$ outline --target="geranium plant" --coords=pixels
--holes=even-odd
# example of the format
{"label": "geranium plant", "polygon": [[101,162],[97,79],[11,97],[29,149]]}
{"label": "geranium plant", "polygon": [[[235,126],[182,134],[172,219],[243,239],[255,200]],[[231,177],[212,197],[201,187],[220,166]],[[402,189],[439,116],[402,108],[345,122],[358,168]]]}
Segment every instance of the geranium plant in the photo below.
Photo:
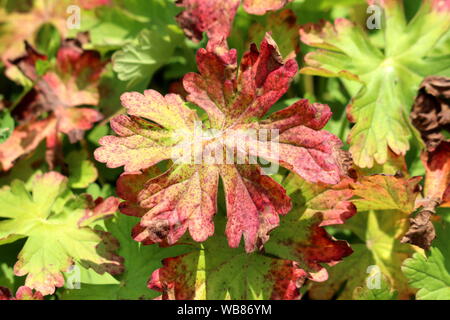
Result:
{"label": "geranium plant", "polygon": [[63,0],[54,5],[40,0],[21,1],[1,1],[0,14],[1,61],[0,100],[0,300],[80,299],[243,300],[353,299],[357,300],[450,299],[450,253],[448,249],[450,210],[450,0],[312,0],[176,0]]}

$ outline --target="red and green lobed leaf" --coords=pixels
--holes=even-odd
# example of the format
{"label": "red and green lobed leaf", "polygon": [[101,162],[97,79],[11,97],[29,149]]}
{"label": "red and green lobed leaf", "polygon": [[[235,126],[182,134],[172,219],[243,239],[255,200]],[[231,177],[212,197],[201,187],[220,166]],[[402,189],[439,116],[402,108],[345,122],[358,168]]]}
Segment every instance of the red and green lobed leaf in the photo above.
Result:
{"label": "red and green lobed leaf", "polygon": [[[300,295],[298,286],[306,277],[306,272],[299,268],[291,261],[273,258],[258,252],[249,254],[242,248],[233,249],[228,247],[226,240],[221,233],[200,244],[191,242],[192,252],[173,258],[163,260],[163,267],[154,272],[148,284],[149,288],[162,293],[161,299],[167,300],[196,299],[298,299]],[[218,215],[215,223],[223,228],[224,218]]]}
{"label": "red and green lobed leaf", "polygon": [[[126,111],[109,122],[116,135],[103,137],[94,156],[110,168],[125,167],[117,182],[117,198],[93,198],[110,194],[108,181],[113,180],[99,168],[101,188],[92,182],[99,177],[87,154],[76,157],[79,140],[84,151],[109,129],[101,125],[83,142],[83,135],[101,119],[99,96],[100,77],[108,61],[76,39],[63,40],[60,48],[50,48],[46,57],[27,44],[26,55],[17,58],[24,40],[43,50],[41,26],[52,29],[55,36],[67,37],[67,5],[76,5],[92,12],[82,11],[83,30],[89,29],[93,42],[86,45],[109,55],[130,40],[130,56],[143,53],[147,70],[160,62],[146,52],[166,41],[168,33],[180,31],[169,20],[141,13],[159,6],[160,0],[144,2],[129,0],[63,0],[53,3],[43,0],[33,0],[21,5],[7,0],[0,9],[2,59],[6,76],[26,88],[16,103],[16,87],[5,93],[0,108],[9,108],[17,125],[8,140],[0,146],[0,170],[8,171],[21,156],[23,161],[0,178],[9,185],[0,189],[0,243],[19,247],[11,262],[0,264],[0,300],[40,300],[64,285],[65,274],[75,266],[82,268],[82,290],[58,290],[58,299],[152,299],[159,292],[162,299],[300,299],[308,287],[308,298],[348,298],[378,296],[375,290],[360,290],[367,284],[368,267],[379,267],[387,289],[393,288],[401,299],[409,299],[418,287],[417,299],[448,297],[446,263],[445,224],[433,214],[450,205],[450,145],[446,132],[436,136],[437,129],[444,129],[448,121],[447,79],[440,76],[449,71],[448,41],[450,0],[425,0],[413,20],[406,20],[402,0],[367,0],[383,8],[382,40],[376,32],[366,32],[345,19],[303,26],[300,31],[301,41],[318,49],[305,57],[304,74],[341,78],[353,98],[346,111],[353,126],[348,140],[356,165],[351,178],[346,176],[348,161],[337,137],[323,130],[332,115],[328,105],[301,100],[275,113],[298,70],[295,56],[300,48],[295,10],[327,9],[339,1],[308,1],[263,17],[242,16],[237,23],[236,46],[255,41],[242,56],[226,45],[238,9],[257,16],[281,9],[293,0],[176,0],[181,12],[176,19],[190,40],[200,41],[205,32],[210,42],[195,55],[199,72],[186,75],[166,97],[154,90],[125,93],[120,100]],[[422,78],[437,74],[424,80],[411,117],[428,148],[420,155],[426,175],[423,197],[419,197],[418,178],[403,178],[416,150],[405,161],[404,154],[421,139],[409,120],[412,101]],[[178,65],[190,69],[192,43],[182,44],[176,48],[170,61],[177,67],[164,71],[164,79],[179,75]],[[26,157],[47,139],[46,159],[51,169],[70,173],[70,180],[57,172],[29,175],[44,168],[42,154]],[[147,46],[133,50],[133,39],[144,24],[161,37],[148,37]],[[339,105],[347,100],[345,92],[323,92],[317,82],[316,98],[331,101],[339,94]],[[272,176],[253,157],[286,168]],[[265,140],[260,130],[275,130],[275,146]],[[432,250],[403,262],[419,249],[411,244]],[[97,221],[112,216],[118,209],[124,214],[105,223]],[[86,187],[97,197],[77,194]],[[331,237],[344,234],[351,245]],[[149,88],[167,84],[155,78]],[[228,164],[225,158],[231,154],[239,158]],[[118,81],[110,69],[108,83]],[[432,222],[436,222],[438,239],[432,244],[435,234]],[[66,144],[61,135],[66,133],[72,145]],[[412,172],[416,173],[419,162],[415,159]],[[198,140],[199,130],[208,134]],[[329,15],[324,10],[311,15]],[[124,58],[122,64],[137,64]],[[63,150],[71,152],[63,161]],[[289,90],[290,98],[300,92]],[[345,0],[348,7],[358,2]],[[25,182],[12,179],[18,174]],[[175,11],[167,10],[171,20]]]}
{"label": "red and green lobed leaf", "polygon": [[426,176],[424,189],[426,198],[437,200],[438,204],[445,206],[450,206],[450,141],[442,141],[433,151],[425,152],[422,156],[422,160],[424,163],[426,170]]}
{"label": "red and green lobed leaf", "polygon": [[[352,250],[345,241],[336,240],[329,235],[322,226],[341,223],[356,213],[355,207],[349,201],[353,194],[347,182],[335,186],[325,185],[319,186],[308,183],[301,179],[292,175],[287,183],[289,189],[296,201],[293,210],[286,216],[281,218],[280,226],[271,233],[271,238],[264,246],[264,250],[247,254],[243,247],[231,248],[226,245],[226,240],[222,233],[217,234],[201,244],[185,239],[180,243],[192,246],[192,252],[176,257],[165,259],[162,267],[154,272],[149,282],[149,288],[162,292],[161,299],[271,299],[292,300],[301,298],[301,287],[307,279],[314,281],[325,281],[328,276],[324,264],[334,265],[345,257],[351,254]],[[220,213],[215,218],[216,226],[222,231],[225,227],[225,216]]]}
{"label": "red and green lobed leaf", "polygon": [[178,15],[177,18],[178,23],[185,33],[187,37],[198,42],[202,39],[203,32],[207,32],[209,39],[216,39],[227,38],[230,32],[235,15],[240,3],[240,0],[221,1],[207,0],[182,0],[177,2],[178,5],[186,9]]}
{"label": "red and green lobed leaf", "polygon": [[[73,39],[64,41],[57,53],[56,62],[41,75],[37,70],[39,62],[50,63],[47,56],[40,54],[28,44],[26,44],[26,54],[13,62],[21,70],[23,74],[33,82],[33,88],[16,107],[13,114],[19,120],[20,124],[14,131],[9,139],[0,146],[0,161],[3,170],[9,170],[17,158],[32,151],[46,138],[49,149],[58,143],[58,133],[67,134],[71,142],[77,142],[83,138],[84,132],[92,128],[94,124],[104,117],[97,109],[79,106],[89,105],[96,106],[99,101],[98,87],[101,74],[106,64],[101,61],[99,52],[82,49],[81,43]],[[40,119],[48,113],[45,119]]]}
{"label": "red and green lobed leaf", "polygon": [[[176,94],[162,95],[153,90],[148,90],[141,94],[134,92],[122,95],[122,103],[127,110],[128,115],[121,115],[111,120],[111,126],[119,136],[104,136],[100,141],[101,147],[95,151],[95,158],[113,168],[123,166],[127,173],[118,182],[119,195],[129,202],[124,212],[142,217],[140,225],[136,229],[135,238],[140,241],[146,241],[175,243],[188,230],[195,241],[204,241],[214,233],[213,217],[217,210],[217,189],[220,177],[224,186],[228,221],[225,229],[230,247],[238,247],[243,236],[247,252],[251,252],[267,240],[269,232],[279,224],[279,215],[285,215],[291,208],[290,200],[281,186],[263,173],[258,165],[249,163],[248,156],[260,157],[280,164],[311,182],[338,183],[343,170],[340,163],[340,140],[332,134],[321,130],[331,116],[330,107],[320,104],[311,104],[306,100],[301,100],[289,107],[273,114],[266,120],[261,119],[276,101],[287,91],[290,81],[297,71],[297,65],[294,59],[283,61],[272,38],[267,34],[259,49],[254,44],[244,56],[237,69],[236,50],[229,50],[221,44],[198,50],[197,59],[199,73],[188,73],[183,80],[188,95],[187,99],[205,110],[209,118],[202,124],[196,113]],[[279,131],[279,138],[276,144],[279,154],[273,152],[269,143],[258,136],[254,137],[242,132],[261,129]],[[230,164],[224,159],[220,162],[208,162],[204,150],[223,155],[238,153],[245,161],[241,164]],[[174,159],[166,173],[146,179],[147,173],[139,174],[135,171],[148,169],[162,161]],[[197,130],[206,128],[218,130],[222,134],[223,140],[207,139],[199,142],[196,138]],[[179,154],[181,140],[186,144],[195,162],[183,163],[184,157]],[[129,188],[133,183],[142,187]],[[124,182],[131,179],[137,182]]]}
{"label": "red and green lobed leaf", "polygon": [[419,193],[419,187],[420,177],[405,178],[388,175],[373,175],[371,176],[361,176],[355,181],[350,183],[352,195],[349,201],[356,206],[358,213],[338,228],[342,230],[350,230],[358,239],[350,244],[355,253],[339,264],[329,269],[329,280],[325,282],[314,284],[309,292],[309,297],[316,299],[330,299],[334,297],[341,299],[352,299],[356,291],[367,286],[367,278],[372,270],[379,277],[384,278],[389,286],[397,291],[400,299],[409,299],[413,292],[407,284],[407,280],[400,270],[404,260],[412,255],[416,251],[412,245],[400,242],[408,228],[408,217],[415,209],[415,203]]}
{"label": "red and green lobed leaf", "polygon": [[[9,12],[5,9],[6,5],[2,3],[2,8],[0,8],[0,19],[2,23],[1,29],[2,33],[2,42],[1,46],[2,60],[8,66],[9,60],[17,58],[21,54],[23,41],[31,41],[40,27],[45,23],[50,23],[56,26],[62,35],[67,35],[66,20],[66,13],[67,7],[72,0],[64,0],[56,2],[48,2],[44,0],[36,0],[29,4],[29,10],[20,10]],[[86,0],[79,0],[85,3]]]}
{"label": "red and green lobed leaf", "polygon": [[[67,21],[69,16],[67,11],[70,6],[79,6],[83,10],[92,10],[98,7],[110,5],[112,1],[108,0],[62,0],[58,1],[36,0],[32,1],[15,1],[19,7],[22,2],[26,8],[26,2],[30,6],[29,10],[13,10],[11,13],[4,9],[7,6],[2,3],[0,10],[0,18],[1,24],[0,28],[1,34],[0,52],[2,52],[1,59],[5,66],[11,66],[11,61],[22,55],[23,47],[23,42],[27,41],[35,45],[36,34],[44,24],[55,26],[61,36],[67,37],[72,30],[69,30]],[[81,11],[82,14],[87,14],[87,11]]]}
{"label": "red and green lobed leaf", "polygon": [[17,289],[16,296],[14,297],[8,288],[2,287],[0,287],[0,300],[43,300],[43,295],[38,291],[33,292],[33,290],[28,287],[24,286],[22,286]]}
{"label": "red and green lobed leaf", "polygon": [[[47,57],[36,52],[30,45],[26,44],[26,55],[14,61],[21,71],[31,80],[35,83],[35,89],[39,95],[31,103],[37,104],[41,111],[52,111],[58,121],[57,126],[58,131],[68,134],[72,142],[80,140],[84,131],[91,129],[94,123],[102,119],[102,115],[97,110],[89,108],[74,108],[83,105],[97,105],[99,101],[98,83],[105,64],[101,60],[99,52],[82,49],[81,44],[78,40],[71,39],[63,42],[57,53],[55,66],[40,76],[36,70],[38,61],[47,61]],[[26,109],[37,108],[29,104],[20,107]],[[34,117],[39,115],[34,113]]]}
{"label": "red and green lobed leaf", "polygon": [[20,157],[29,153],[36,149],[42,141],[48,137],[53,135],[56,121],[53,117],[48,119],[40,120],[20,125],[14,129],[12,134],[5,142],[0,145],[0,159],[1,169],[5,171],[10,169],[14,166],[14,162]]}
{"label": "red and green lobed leaf", "polygon": [[[227,38],[230,34],[235,16],[241,2],[241,0],[215,1],[214,0],[178,0],[177,4],[185,9],[177,17],[178,23],[185,33],[187,37],[195,41],[201,41],[204,31],[212,42],[217,42]],[[264,15],[266,12],[279,10],[293,0],[243,0],[243,7],[249,14]]]}
{"label": "red and green lobed leaf", "polygon": [[263,15],[269,11],[275,11],[280,9],[290,2],[294,1],[292,0],[243,0],[243,6],[246,11],[251,14]]}
{"label": "red and green lobed leaf", "polygon": [[[271,35],[276,42],[282,55],[286,59],[294,58],[300,50],[300,41],[298,34],[299,24],[297,24],[297,17],[293,10],[285,9],[265,15],[265,20],[263,21],[256,22],[249,27],[248,32],[248,37],[247,44],[256,43],[260,42],[264,37],[268,29]],[[238,38],[240,41],[242,37],[240,32]]]}

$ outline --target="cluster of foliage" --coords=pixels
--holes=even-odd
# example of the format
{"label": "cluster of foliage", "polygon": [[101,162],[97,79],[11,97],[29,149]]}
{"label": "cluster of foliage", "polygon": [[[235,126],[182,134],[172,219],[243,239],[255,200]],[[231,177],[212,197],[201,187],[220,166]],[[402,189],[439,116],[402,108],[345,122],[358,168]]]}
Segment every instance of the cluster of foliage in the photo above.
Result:
{"label": "cluster of foliage", "polygon": [[[0,173],[0,299],[370,299],[450,299],[450,15],[450,0],[57,0],[0,0]],[[193,140],[198,128],[219,131],[225,139],[205,139],[201,149],[230,151],[259,157],[256,164],[244,156],[242,163],[186,163],[176,156],[181,141]],[[245,136],[245,146],[233,144],[237,131],[278,130],[277,158],[262,137]],[[280,165],[278,171],[267,175],[264,170],[269,162]],[[378,26],[369,29],[368,18]]]}

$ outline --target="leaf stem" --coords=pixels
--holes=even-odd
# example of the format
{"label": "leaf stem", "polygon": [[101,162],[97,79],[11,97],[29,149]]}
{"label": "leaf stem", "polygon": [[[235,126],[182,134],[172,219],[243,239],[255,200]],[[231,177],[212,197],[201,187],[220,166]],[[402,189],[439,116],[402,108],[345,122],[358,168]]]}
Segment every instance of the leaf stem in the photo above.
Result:
{"label": "leaf stem", "polygon": [[312,75],[303,75],[303,82],[304,92],[312,97],[315,97],[314,86],[314,79]]}

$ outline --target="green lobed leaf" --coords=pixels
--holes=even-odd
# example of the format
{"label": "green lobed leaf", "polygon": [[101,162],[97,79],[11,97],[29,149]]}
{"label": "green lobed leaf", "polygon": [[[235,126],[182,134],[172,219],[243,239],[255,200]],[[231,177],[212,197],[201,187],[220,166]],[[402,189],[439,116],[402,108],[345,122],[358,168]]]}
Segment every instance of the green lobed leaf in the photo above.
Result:
{"label": "green lobed leaf", "polygon": [[367,287],[361,287],[355,288],[353,295],[353,299],[358,300],[396,300],[397,296],[397,292],[394,290],[392,290],[387,281],[383,277],[379,280],[379,284],[378,288],[374,288],[370,289],[366,286]]}
{"label": "green lobed leaf", "polygon": [[408,279],[411,286],[419,289],[416,296],[418,300],[450,300],[450,248],[449,244],[450,240],[450,224],[445,221],[435,225],[437,236],[430,249],[425,255],[420,253],[415,253],[413,257],[404,262],[402,268],[403,272]]}
{"label": "green lobed leaf", "polygon": [[114,71],[118,73],[118,78],[123,81],[128,81],[130,86],[134,86],[143,81],[148,81],[159,68],[168,62],[174,51],[175,47],[174,37],[176,38],[178,31],[174,28],[167,27],[156,30],[145,29],[140,32],[136,42],[125,46],[122,50],[115,53],[113,60]]}
{"label": "green lobed leaf", "polygon": [[61,37],[57,28],[53,24],[49,23],[44,23],[39,29],[36,34],[35,41],[37,50],[42,53],[50,57],[55,57],[58,50],[61,44]]}
{"label": "green lobed leaf", "polygon": [[84,150],[80,151],[74,151],[68,154],[65,160],[68,165],[69,171],[69,187],[76,189],[82,189],[86,188],[97,179],[98,175],[97,169],[92,161],[88,159],[87,151]]}
{"label": "green lobed leaf", "polygon": [[133,240],[130,236],[131,230],[138,220],[136,218],[120,215],[115,218],[106,222],[106,227],[109,232],[119,240],[120,244],[120,248],[118,252],[124,259],[124,273],[116,279],[109,274],[99,275],[89,270],[82,268],[80,289],[66,289],[62,295],[62,299],[91,300],[121,300],[152,299],[158,296],[158,293],[147,288],[146,284],[152,272],[161,266],[161,260],[168,257],[178,255],[183,253],[187,250],[182,246],[178,246],[169,248],[161,248],[157,245],[150,245],[146,246]]}
{"label": "green lobed leaf", "polygon": [[300,31],[302,42],[320,49],[305,55],[306,67],[301,70],[302,73],[330,77],[335,77],[360,82],[359,90],[348,107],[349,119],[355,123],[350,133],[349,140],[354,161],[360,167],[371,167],[376,163],[383,164],[387,160],[389,148],[398,155],[404,155],[410,147],[409,138],[420,140],[417,133],[410,123],[409,114],[415,94],[423,77],[436,73],[449,67],[450,60],[448,55],[433,56],[433,50],[438,40],[448,32],[450,25],[450,8],[447,1],[443,1],[442,10],[438,7],[440,3],[426,0],[414,18],[407,23],[404,14],[402,0],[383,1],[384,17],[382,27],[384,34],[385,45],[382,51],[376,47],[362,30],[346,19],[336,19],[334,24],[327,22],[317,25],[305,25]]}
{"label": "green lobed leaf", "polygon": [[67,187],[67,178],[56,172],[51,172],[35,176],[28,188],[22,181],[16,180],[0,190],[0,202],[2,206],[0,217],[7,219],[0,221],[0,244],[14,241],[20,238],[27,238],[14,267],[14,273],[18,276],[26,276],[25,285],[40,292],[44,295],[52,294],[56,287],[60,287],[65,283],[61,272],[69,270],[74,261],[85,266],[94,268],[97,272],[101,273],[107,270],[112,273],[121,272],[120,258],[113,253],[117,245],[109,234],[96,231],[87,226],[88,222],[115,212],[118,204],[117,199],[111,198],[93,204],[87,199],[73,195]]}

